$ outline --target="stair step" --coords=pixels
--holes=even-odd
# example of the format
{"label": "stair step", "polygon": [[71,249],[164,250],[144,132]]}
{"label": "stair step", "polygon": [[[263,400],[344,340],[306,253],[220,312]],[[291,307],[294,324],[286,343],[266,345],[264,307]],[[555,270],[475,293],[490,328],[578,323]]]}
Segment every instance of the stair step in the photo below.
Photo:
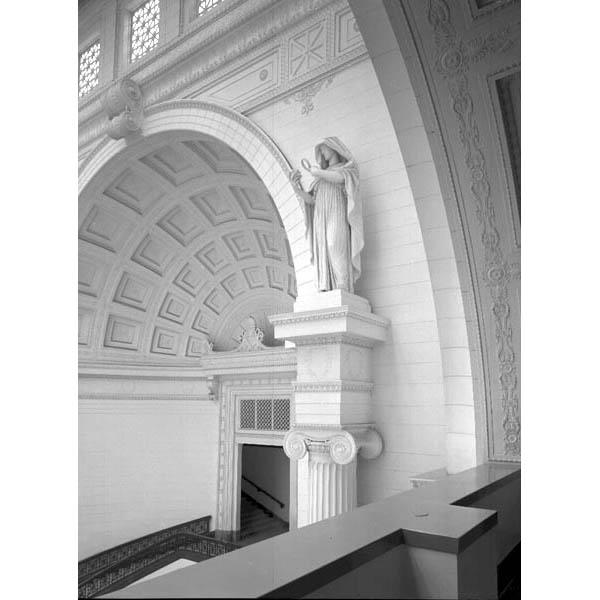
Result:
{"label": "stair step", "polygon": [[255,514],[254,514],[242,517],[242,521],[264,520],[268,521],[273,519],[275,517],[267,515],[266,515],[262,513],[257,513]]}
{"label": "stair step", "polygon": [[240,534],[238,543],[245,546],[286,532],[290,529],[287,524],[252,498],[246,495],[242,495],[241,502],[241,511]]}
{"label": "stair step", "polygon": [[288,528],[277,526],[270,526],[272,527],[258,528],[250,528],[242,532],[242,537],[247,537],[250,535],[261,533],[278,532],[286,531]]}
{"label": "stair step", "polygon": [[243,546],[251,545],[251,544],[280,535],[287,532],[287,528],[282,530],[266,532],[252,533],[248,535],[241,538],[238,543]]}

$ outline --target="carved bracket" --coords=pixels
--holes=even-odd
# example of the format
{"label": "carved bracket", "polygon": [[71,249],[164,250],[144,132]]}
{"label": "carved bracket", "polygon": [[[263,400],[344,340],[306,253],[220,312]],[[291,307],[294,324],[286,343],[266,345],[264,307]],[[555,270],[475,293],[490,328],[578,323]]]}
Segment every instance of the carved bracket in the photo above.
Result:
{"label": "carved bracket", "polygon": [[140,130],[143,117],[142,102],[142,95],[141,90],[137,83],[132,80],[126,78],[117,82],[108,89],[105,95],[102,99],[102,107],[109,120],[109,122],[106,133],[110,137],[116,140],[128,137]]}

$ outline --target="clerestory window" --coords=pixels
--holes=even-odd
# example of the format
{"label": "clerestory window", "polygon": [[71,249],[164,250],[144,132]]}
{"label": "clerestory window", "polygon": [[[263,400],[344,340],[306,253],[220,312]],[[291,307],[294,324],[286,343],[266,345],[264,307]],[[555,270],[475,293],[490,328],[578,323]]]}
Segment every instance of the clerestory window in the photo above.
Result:
{"label": "clerestory window", "polygon": [[133,12],[131,24],[131,52],[130,57],[132,63],[145,55],[157,46],[159,39],[160,7],[160,0],[148,0]]}
{"label": "clerestory window", "polygon": [[79,54],[79,98],[83,97],[99,84],[99,71],[100,63],[99,59],[100,53],[100,41],[92,43],[86,50]]}
{"label": "clerestory window", "polygon": [[204,14],[222,2],[222,0],[199,0],[197,10],[197,15],[202,15]]}

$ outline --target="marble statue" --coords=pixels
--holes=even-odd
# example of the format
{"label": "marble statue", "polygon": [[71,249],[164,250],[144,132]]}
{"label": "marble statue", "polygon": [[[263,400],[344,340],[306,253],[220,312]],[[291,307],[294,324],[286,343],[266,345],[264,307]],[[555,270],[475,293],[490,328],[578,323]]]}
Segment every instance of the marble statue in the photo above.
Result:
{"label": "marble statue", "polygon": [[318,291],[341,289],[353,293],[354,285],[361,272],[360,254],[364,244],[362,208],[359,192],[359,174],[357,164],[346,146],[336,137],[327,137],[315,146],[315,158],[318,166],[312,166],[306,159],[302,159],[302,165],[314,178],[307,192],[302,188],[300,170],[294,170],[290,176],[291,180],[305,204],[306,234],[311,248],[311,261],[316,271]]}

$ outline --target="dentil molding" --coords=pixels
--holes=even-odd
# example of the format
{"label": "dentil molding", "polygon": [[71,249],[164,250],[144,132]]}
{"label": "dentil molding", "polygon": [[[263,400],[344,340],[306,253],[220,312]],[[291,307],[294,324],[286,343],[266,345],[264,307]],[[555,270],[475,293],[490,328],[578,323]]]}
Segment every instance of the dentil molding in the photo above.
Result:
{"label": "dentil molding", "polygon": [[299,382],[297,381],[292,383],[292,388],[294,392],[341,392],[345,391],[352,392],[366,392],[371,393],[375,384],[369,382],[341,380],[332,382],[330,381],[318,382],[314,381],[308,382]]}

